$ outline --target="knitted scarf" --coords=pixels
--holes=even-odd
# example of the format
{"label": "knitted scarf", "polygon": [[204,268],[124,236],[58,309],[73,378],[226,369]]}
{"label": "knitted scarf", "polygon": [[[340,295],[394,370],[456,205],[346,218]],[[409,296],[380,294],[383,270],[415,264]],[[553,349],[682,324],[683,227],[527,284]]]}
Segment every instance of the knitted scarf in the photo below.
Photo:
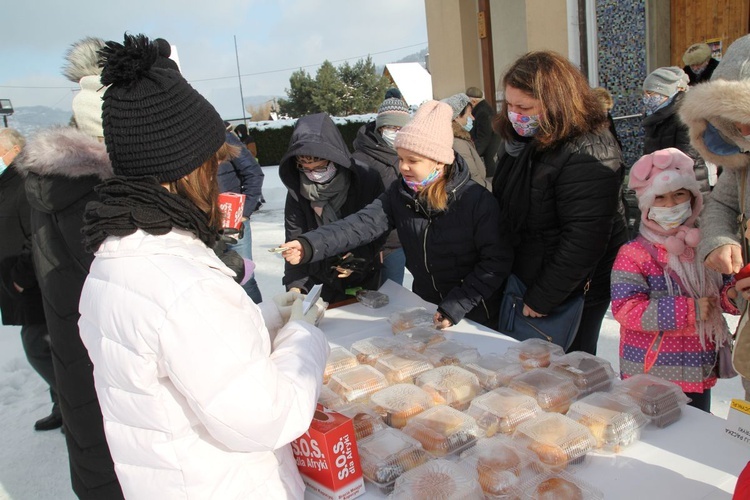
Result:
{"label": "knitted scarf", "polygon": [[[681,281],[687,295],[695,300],[704,297],[719,297],[723,286],[723,279],[720,273],[708,269],[700,262],[695,259],[694,249],[688,245],[684,245],[682,252],[678,254],[679,246],[667,244],[668,239],[675,236],[660,234],[641,223],[639,232],[647,241],[664,246],[668,253],[668,258],[664,272],[666,283],[671,287],[670,270],[674,272]],[[729,330],[723,315],[720,311],[709,318],[703,318],[696,322],[696,327],[701,343],[704,348],[706,338],[714,341],[716,350],[727,341],[729,336]],[[676,294],[670,290],[670,295]]]}
{"label": "knitted scarf", "polygon": [[315,183],[309,180],[304,174],[300,174],[301,185],[300,186],[300,193],[302,197],[310,201],[318,224],[325,225],[340,219],[340,210],[346,201],[348,192],[350,185],[350,173],[348,169],[339,167],[338,172],[332,180],[324,184]]}
{"label": "knitted scarf", "polygon": [[100,201],[88,202],[84,215],[85,225],[82,230],[84,234],[85,244],[88,251],[96,251],[102,242],[109,236],[123,237],[135,233],[139,228],[152,235],[163,235],[168,233],[174,228],[185,230],[193,233],[211,249],[219,236],[216,228],[210,227],[208,217],[191,202],[181,196],[171,193],[160,184],[155,177],[128,177],[116,176],[105,181],[94,189],[100,196]]}

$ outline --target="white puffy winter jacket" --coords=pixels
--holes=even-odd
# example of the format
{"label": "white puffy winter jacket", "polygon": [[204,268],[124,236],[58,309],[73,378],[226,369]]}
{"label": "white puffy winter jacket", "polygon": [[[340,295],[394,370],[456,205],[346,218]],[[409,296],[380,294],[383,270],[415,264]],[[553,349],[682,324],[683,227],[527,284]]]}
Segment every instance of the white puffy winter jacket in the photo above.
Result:
{"label": "white puffy winter jacket", "polygon": [[108,237],[97,252],[81,295],[79,330],[91,357],[108,443],[125,497],[137,499],[169,499],[302,498],[304,489],[288,444],[306,431],[311,422],[329,349],[322,331],[303,322],[291,322],[282,327],[276,306],[264,307],[267,319],[232,278],[233,274],[202,242],[186,231],[174,230],[167,235],[155,236],[139,231],[123,238]]}

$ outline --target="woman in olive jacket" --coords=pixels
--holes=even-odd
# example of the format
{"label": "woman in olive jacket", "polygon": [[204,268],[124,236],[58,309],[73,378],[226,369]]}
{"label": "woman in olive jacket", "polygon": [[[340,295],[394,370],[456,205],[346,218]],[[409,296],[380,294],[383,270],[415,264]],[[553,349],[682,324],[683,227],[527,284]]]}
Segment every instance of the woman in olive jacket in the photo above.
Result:
{"label": "woman in olive jacket", "polygon": [[515,257],[512,271],[528,287],[524,299],[524,315],[534,317],[546,315],[568,298],[583,293],[589,281],[581,323],[570,351],[581,350],[595,354],[601,323],[610,301],[610,271],[619,247],[628,239],[620,198],[620,192],[624,170],[620,151],[614,138],[607,129],[606,116],[583,76],[568,60],[551,51],[526,53],[513,64],[502,81],[505,91],[502,112],[498,114],[497,128],[506,141],[493,182],[493,191],[500,205],[502,231],[510,231]]}

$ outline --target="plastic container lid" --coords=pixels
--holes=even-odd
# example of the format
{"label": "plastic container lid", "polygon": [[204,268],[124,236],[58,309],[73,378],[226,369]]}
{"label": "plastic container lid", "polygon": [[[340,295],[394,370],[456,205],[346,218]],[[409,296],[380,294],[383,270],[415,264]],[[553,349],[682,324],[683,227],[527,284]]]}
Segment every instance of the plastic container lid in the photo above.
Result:
{"label": "plastic container lid", "polygon": [[560,375],[548,368],[540,368],[529,371],[511,380],[508,387],[516,391],[536,398],[537,401],[542,409],[549,412],[565,413],[578,394],[578,390],[572,380],[568,377]]}
{"label": "plastic container lid", "polygon": [[428,325],[419,325],[400,332],[396,335],[407,337],[418,341],[424,344],[425,347],[442,342],[446,340],[441,330],[436,329],[432,324]]}
{"label": "plastic container lid", "polygon": [[648,374],[638,374],[624,380],[612,389],[613,393],[624,393],[636,401],[645,415],[658,427],[665,427],[678,420],[681,416],[682,409],[690,400],[676,384]]}
{"label": "plastic container lid", "polygon": [[326,363],[323,379],[323,383],[328,383],[328,382],[333,374],[355,367],[359,364],[355,355],[345,348],[343,347],[334,347],[331,350]]}
{"label": "plastic container lid", "polygon": [[517,489],[516,498],[521,498],[524,500],[561,500],[565,499],[598,500],[602,500],[605,498],[603,493],[598,489],[575,476],[564,471],[548,471],[540,475],[523,484]]}
{"label": "plastic container lid", "polygon": [[379,431],[388,428],[380,417],[372,408],[360,403],[350,403],[335,409],[336,411],[352,419],[356,437],[358,441]]}
{"label": "plastic container lid", "polygon": [[431,346],[425,349],[424,353],[433,365],[437,366],[456,365],[461,365],[473,362],[479,359],[479,353],[477,349],[457,341],[453,340],[448,340]]}
{"label": "plastic container lid", "polygon": [[525,371],[519,362],[510,360],[495,353],[481,356],[475,361],[464,364],[463,367],[477,376],[482,387],[486,390],[491,390],[501,386],[505,386],[515,377],[521,374]]}
{"label": "plastic container lid", "polygon": [[393,333],[398,333],[416,326],[426,326],[434,328],[433,313],[429,313],[425,308],[421,307],[407,309],[394,313],[389,318]]}
{"label": "plastic container lid", "polygon": [[388,383],[383,374],[368,365],[359,365],[348,370],[334,374],[327,386],[337,394],[341,396],[346,402],[367,402],[371,394],[380,390],[388,386]]}
{"label": "plastic container lid", "polygon": [[588,452],[595,448],[597,442],[587,427],[563,415],[555,413],[545,413],[534,419],[523,423],[518,426],[513,436],[513,440],[526,447],[537,455],[543,464],[555,469],[564,469],[569,463],[581,463]]}
{"label": "plastic container lid", "polygon": [[399,342],[393,337],[381,337],[375,336],[354,342],[350,349],[360,363],[365,364],[374,365],[379,357],[392,352],[400,347]]}
{"label": "plastic container lid", "polygon": [[441,405],[433,407],[411,418],[403,429],[405,433],[418,440],[426,451],[437,457],[443,457],[447,455],[460,452],[469,447],[474,445],[478,437],[481,437],[481,432],[474,418],[448,406]]}
{"label": "plastic container lid", "polygon": [[596,391],[605,391],[610,388],[615,377],[615,373],[610,363],[604,359],[585,352],[577,351],[565,355],[552,361],[550,367],[556,372],[567,376],[571,378],[580,392],[579,397],[584,396]]}
{"label": "plastic container lid", "polygon": [[483,493],[475,474],[458,464],[442,459],[430,461],[403,474],[396,480],[394,490],[390,498],[396,500],[474,500],[482,498]]}
{"label": "plastic container lid", "polygon": [[384,493],[390,492],[396,479],[404,473],[432,459],[432,457],[422,449],[422,445],[416,440],[398,430],[387,428],[357,442],[363,475],[367,480],[373,483]]}
{"label": "plastic container lid", "polygon": [[430,394],[436,404],[446,404],[461,409],[466,409],[473,398],[482,392],[476,375],[458,366],[442,366],[424,372],[417,377],[415,384]]}
{"label": "plastic container lid", "polygon": [[494,499],[507,498],[519,486],[542,474],[545,469],[540,464],[539,460],[526,449],[518,448],[507,436],[497,436],[493,438],[479,440],[477,445],[463,452],[458,463],[470,470],[476,471],[479,482],[485,494],[485,498]]}
{"label": "plastic container lid", "polygon": [[512,390],[508,388],[499,388],[475,398],[466,413],[474,418],[487,437],[491,437],[497,433],[512,434],[518,425],[536,417],[543,412],[535,398]]}
{"label": "plastic container lid", "polygon": [[323,385],[320,394],[318,398],[318,402],[328,409],[335,410],[347,404],[342,397],[325,385]]}
{"label": "plastic container lid", "polygon": [[397,428],[403,428],[411,418],[420,413],[433,406],[433,400],[431,395],[422,389],[414,385],[408,384],[396,384],[372,394],[370,403],[373,407],[374,412],[378,414],[385,422],[389,426]]}
{"label": "plastic container lid", "polygon": [[597,447],[603,451],[613,453],[621,452],[621,448],[633,443],[639,439],[641,428],[648,423],[648,419],[635,401],[622,395],[613,395],[606,393],[593,393],[572,404],[567,414],[568,417],[588,427],[591,432],[597,440]]}
{"label": "plastic container lid", "polygon": [[416,376],[434,367],[425,356],[414,351],[404,350],[404,351],[384,355],[378,358],[374,366],[376,369],[385,375],[390,384],[404,383],[413,383]]}
{"label": "plastic container lid", "polygon": [[523,367],[528,370],[549,366],[550,361],[558,357],[564,355],[564,350],[559,346],[544,340],[536,339],[528,339],[507,348],[506,355],[509,359],[520,362]]}

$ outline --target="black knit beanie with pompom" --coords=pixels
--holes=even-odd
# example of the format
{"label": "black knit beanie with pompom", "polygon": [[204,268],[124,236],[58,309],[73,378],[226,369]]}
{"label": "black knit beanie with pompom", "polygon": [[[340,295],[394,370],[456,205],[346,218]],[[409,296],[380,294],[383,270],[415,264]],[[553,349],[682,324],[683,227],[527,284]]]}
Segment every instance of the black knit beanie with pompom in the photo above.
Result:
{"label": "black knit beanie with pompom", "polygon": [[196,169],[218,151],[225,141],[225,131],[222,119],[210,103],[186,82],[179,72],[153,66],[159,55],[158,46],[143,35],[126,35],[122,44],[109,40],[100,52],[102,69],[101,84],[109,87],[103,96],[102,117],[105,143],[115,174],[123,176],[154,176],[161,182],[169,182],[178,180]]}

